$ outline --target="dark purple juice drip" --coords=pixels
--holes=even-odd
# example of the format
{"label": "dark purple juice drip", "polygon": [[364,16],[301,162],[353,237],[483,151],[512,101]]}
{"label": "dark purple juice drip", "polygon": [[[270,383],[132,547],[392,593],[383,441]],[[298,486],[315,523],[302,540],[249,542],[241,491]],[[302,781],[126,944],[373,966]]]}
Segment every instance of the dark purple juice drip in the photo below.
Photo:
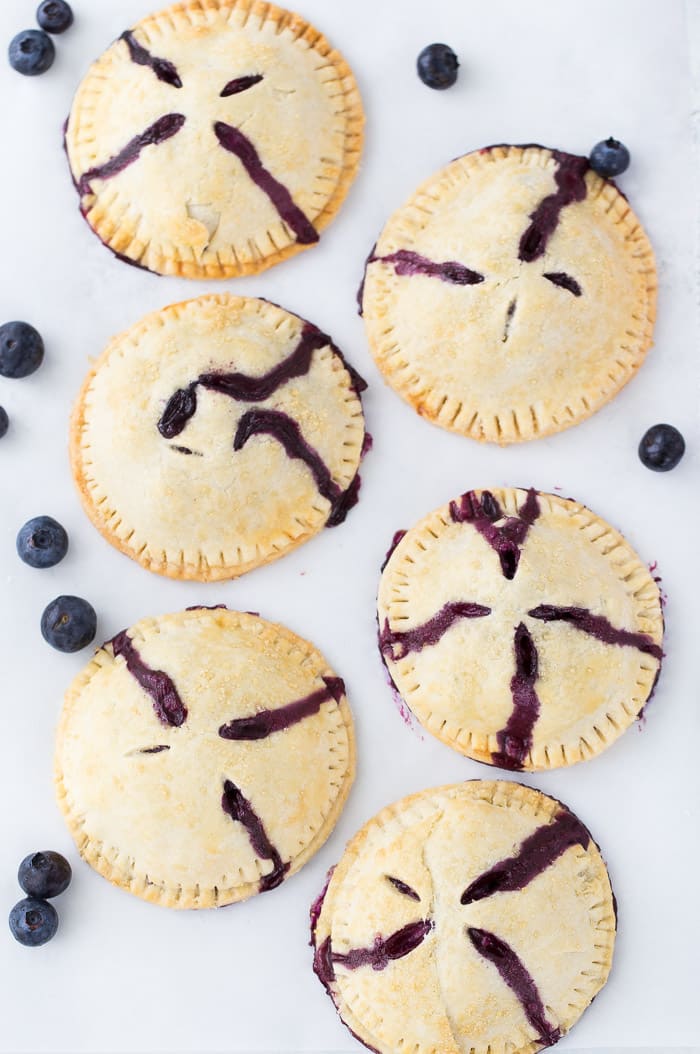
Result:
{"label": "dark purple juice drip", "polygon": [[315,945],[316,930],[329,885],[335,869],[335,864],[328,870],[324,885],[320,893],[312,903],[309,914],[310,918],[311,944]]}
{"label": "dark purple juice drip", "polygon": [[270,435],[280,443],[290,459],[298,459],[305,463],[312,473],[320,495],[330,502],[331,510],[327,524],[334,527],[346,517],[348,509],[357,501],[356,493],[348,497],[347,492],[342,492],[331,476],[330,471],[314,448],[309,445],[303,437],[296,421],[283,412],[274,410],[258,409],[249,411],[241,417],[236,433],[233,447],[235,451],[240,451],[251,437],[262,434]]}
{"label": "dark purple juice drip", "polygon": [[177,390],[169,400],[158,423],[158,429],[165,438],[172,439],[181,433],[197,408],[196,387],[200,386],[238,401],[257,402],[266,400],[292,379],[304,376],[309,372],[314,352],[333,343],[328,336],[309,323],[304,323],[300,339],[291,354],[263,375],[255,376],[238,372],[211,372],[203,374],[186,388]]}
{"label": "dark purple juice drip", "polygon": [[160,744],[149,748],[144,748],[138,752],[144,754],[156,754],[161,752],[171,750],[169,745]]}
{"label": "dark purple juice drip", "polygon": [[238,157],[250,178],[267,196],[277,211],[280,217],[293,231],[299,244],[311,244],[319,241],[319,235],[305,214],[294,202],[288,189],[273,176],[263,165],[253,143],[238,129],[218,120],[214,125],[215,134],[221,146]]}
{"label": "dark purple juice drip", "polygon": [[[124,263],[151,274],[161,277],[142,263],[114,250],[111,246],[104,242],[102,242],[117,259]],[[85,214],[81,208],[81,213],[86,220],[87,218]],[[98,234],[91,226],[90,228],[94,234]]]}
{"label": "dark purple juice drip", "polygon": [[495,522],[503,518],[503,513],[497,501],[489,491],[482,491],[480,499],[473,490],[465,493],[456,501],[450,502],[449,509],[450,515],[454,523],[471,523],[498,555],[504,577],[510,581],[514,578],[518,567],[522,548],[529,530],[540,514],[540,509],[536,490],[529,488],[526,499],[516,516],[507,518],[502,526],[497,527]]}
{"label": "dark purple juice drip", "polygon": [[548,240],[558,225],[562,209],[571,204],[585,199],[587,192],[585,176],[589,169],[588,159],[554,150],[552,155],[556,163],[554,178],[557,188],[556,192],[544,198],[530,216],[531,223],[520,239],[518,256],[521,261],[531,262],[540,257],[545,253]]}
{"label": "dark purple juice drip", "polygon": [[253,75],[249,75],[236,78],[228,82],[220,93],[220,97],[228,97],[246,90],[262,81],[264,75],[258,74]]}
{"label": "dark purple juice drip", "polygon": [[182,87],[181,79],[174,64],[165,59],[154,56],[134,38],[133,32],[130,30],[123,33],[120,39],[126,43],[132,61],[137,64],[149,67],[154,73],[158,79],[178,89]]}
{"label": "dark purple juice drip", "polygon": [[456,261],[435,262],[416,252],[402,249],[384,256],[377,256],[373,254],[368,258],[368,263],[381,262],[392,265],[396,274],[400,276],[422,275],[437,278],[449,284],[464,285],[478,284],[484,281],[484,275],[474,271]]}
{"label": "dark purple juice drip", "polygon": [[222,604],[208,605],[192,605],[185,608],[186,611],[205,610],[228,610],[226,604],[220,603]]}
{"label": "dark purple juice drip", "polygon": [[165,725],[180,727],[187,718],[187,711],[171,678],[163,671],[153,670],[145,664],[126,631],[122,631],[111,640],[114,657],[124,657],[128,671],[153,701],[154,709],[160,721]]}
{"label": "dark purple juice drip", "polygon": [[534,981],[514,950],[504,941],[486,930],[469,927],[467,933],[472,945],[479,954],[495,966],[506,985],[513,991],[520,1003],[528,1021],[537,1033],[539,1041],[546,1046],[556,1043],[561,1036],[561,1030],[547,1022],[546,1013],[539,992]]}
{"label": "dark purple juice drip", "polygon": [[[405,658],[409,652],[421,650],[425,647],[435,645],[457,620],[480,618],[491,615],[491,608],[473,603],[457,601],[447,603],[428,621],[409,630],[397,631],[390,629],[387,618],[380,636],[380,649],[384,652],[395,662]],[[394,646],[398,647],[398,652],[394,650]]]}
{"label": "dark purple juice drip", "polygon": [[532,744],[533,729],[539,715],[540,703],[535,688],[538,672],[538,655],[534,641],[524,623],[520,623],[514,633],[514,648],[516,669],[510,684],[513,701],[513,710],[504,729],[497,733],[498,751],[492,755],[492,763],[513,771],[522,769]]}
{"label": "dark purple juice drip", "polygon": [[386,875],[387,880],[401,893],[411,899],[419,902],[421,898],[417,892],[405,882],[400,879],[390,875]]}
{"label": "dark purple juice drip", "polygon": [[384,561],[379,572],[383,572],[395,550],[406,534],[406,530],[397,530],[394,535],[390,546],[386,553]]}
{"label": "dark purple juice drip", "polygon": [[583,294],[578,282],[571,276],[564,272],[548,272],[542,276],[556,286],[563,288],[572,293],[574,296],[579,297]]}
{"label": "dark purple juice drip", "polygon": [[548,868],[570,847],[579,845],[586,850],[590,841],[590,834],[583,824],[568,810],[558,814],[552,822],[539,828],[522,842],[515,856],[500,861],[474,880],[462,894],[460,902],[465,905],[482,900],[496,893],[521,890]]}
{"label": "dark purple juice drip", "polygon": [[269,890],[280,885],[290,867],[289,863],[284,864],[278,852],[270,842],[262,822],[249,802],[244,796],[238,787],[229,780],[225,780],[221,803],[224,811],[235,821],[240,822],[247,831],[252,848],[260,859],[269,860],[273,866],[271,872],[260,879],[259,887],[261,892]]}
{"label": "dark purple juice drip", "polygon": [[109,179],[121,172],[138,159],[143,149],[148,146],[160,144],[175,135],[183,126],[186,119],[183,114],[171,113],[161,117],[142,133],[134,138],[117,154],[102,165],[90,169],[81,176],[78,185],[78,191],[81,196],[93,193],[91,183],[93,179]]}
{"label": "dark purple juice drip", "polygon": [[352,949],[346,953],[331,953],[330,957],[331,963],[341,965],[350,970],[354,970],[364,966],[369,966],[376,971],[384,970],[390,962],[406,956],[420,945],[433,928],[432,920],[420,920],[408,924],[386,938],[378,935],[370,948],[362,948]]}
{"label": "dark purple juice drip", "polygon": [[331,954],[331,939],[329,935],[318,947],[315,947],[313,961],[313,970],[325,988],[329,995],[331,994],[330,985],[335,979],[335,974]]}
{"label": "dark purple juice drip", "polygon": [[361,318],[363,315],[363,304],[364,290],[367,274],[367,268],[370,262],[376,259],[375,254],[377,243],[376,241],[365,260],[361,282],[356,295],[356,301],[358,310],[358,314]]}
{"label": "dark purple juice drip", "polygon": [[530,617],[547,622],[562,621],[606,644],[621,646],[631,646],[661,661],[663,654],[661,647],[654,642],[647,634],[615,628],[604,616],[595,615],[586,609],[574,607],[562,607],[550,605],[541,605],[527,612]]}
{"label": "dark purple juice drip", "polygon": [[219,737],[230,740],[256,740],[265,738],[277,732],[282,731],[318,712],[323,703],[332,699],[339,703],[346,689],[341,678],[323,678],[326,687],[276,709],[265,709],[249,717],[235,719],[219,728]]}

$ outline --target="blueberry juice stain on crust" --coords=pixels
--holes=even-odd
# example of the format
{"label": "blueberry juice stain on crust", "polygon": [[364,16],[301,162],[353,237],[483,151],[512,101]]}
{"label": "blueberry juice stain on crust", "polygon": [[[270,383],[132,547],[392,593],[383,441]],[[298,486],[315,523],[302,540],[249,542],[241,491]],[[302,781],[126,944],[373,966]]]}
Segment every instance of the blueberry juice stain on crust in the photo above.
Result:
{"label": "blueberry juice stain on crust", "polygon": [[603,615],[596,615],[584,608],[548,605],[541,605],[527,612],[530,617],[545,622],[564,622],[576,629],[606,644],[621,646],[630,646],[661,661],[663,657],[663,650],[647,634],[616,628]]}
{"label": "blueberry juice stain on crust", "polygon": [[510,686],[513,702],[513,710],[504,729],[497,733],[498,751],[492,755],[492,763],[504,768],[514,770],[522,769],[532,745],[533,730],[540,713],[540,704],[535,688],[538,672],[538,653],[533,639],[527,627],[521,622],[515,630],[514,639],[515,672],[511,680]]}
{"label": "blueberry juice stain on crust", "polygon": [[[197,410],[197,388],[201,387],[239,401],[253,403],[264,401],[292,379],[306,376],[310,369],[314,352],[328,346],[338,355],[350,376],[352,388],[358,396],[367,387],[363,378],[350,367],[328,336],[306,321],[298,342],[292,353],[265,374],[253,376],[239,372],[214,371],[202,374],[185,388],[179,389],[168,400],[157,426],[161,435],[169,440],[179,436]],[[233,443],[234,452],[240,451],[253,436],[265,434],[277,440],[291,459],[301,460],[311,471],[319,492],[332,506],[325,526],[336,526],[344,521],[350,509],[358,502],[361,480],[358,472],[344,492],[332,478],[330,471],[318,453],[304,438],[296,421],[280,410],[258,409],[246,411],[239,421]],[[372,443],[366,433],[363,454]]]}
{"label": "blueberry juice stain on crust", "polygon": [[425,646],[431,646],[437,643],[451,627],[454,623],[462,619],[471,619],[482,618],[491,614],[491,608],[479,604],[464,602],[449,602],[443,606],[438,613],[426,622],[412,629],[403,631],[390,630],[388,618],[380,634],[379,642],[382,653],[386,653],[392,661],[398,661],[406,657],[409,652],[422,650]]}
{"label": "blueberry juice stain on crust", "polygon": [[159,80],[178,89],[182,87],[182,81],[173,63],[166,59],[155,57],[143,46],[137,41],[132,31],[128,30],[124,32],[120,38],[127,46],[131,60],[136,64],[145,66],[150,68]]}
{"label": "blueberry juice stain on crust", "polygon": [[345,693],[345,686],[342,678],[322,678],[325,685],[324,689],[319,689],[302,698],[275,709],[262,710],[252,716],[235,719],[219,728],[219,736],[225,739],[240,741],[259,740],[286,729],[319,712],[323,703],[333,700],[339,704]]}
{"label": "blueberry juice stain on crust", "polygon": [[259,888],[261,892],[275,888],[281,884],[290,867],[289,863],[284,864],[276,848],[271,844],[262,822],[250,803],[234,783],[226,778],[224,782],[221,803],[223,811],[234,821],[240,822],[247,832],[252,849],[260,859],[270,861],[273,870],[260,878]]}
{"label": "blueberry juice stain on crust", "polygon": [[281,219],[294,233],[299,244],[313,244],[319,240],[319,234],[304,213],[294,202],[288,189],[274,177],[263,164],[253,143],[238,128],[220,121],[214,123],[214,132],[221,146],[239,159],[249,177],[266,195],[276,210]]}
{"label": "blueberry juice stain on crust", "polygon": [[521,1005],[528,1021],[537,1033],[539,1041],[547,1046],[553,1045],[561,1036],[561,1030],[547,1022],[546,1013],[538,989],[533,979],[514,950],[504,941],[489,931],[473,927],[468,927],[466,933],[473,947],[483,958],[494,965],[504,982],[514,993]]}
{"label": "blueberry juice stain on crust", "polygon": [[518,257],[521,261],[530,262],[544,255],[548,240],[557,228],[562,208],[585,199],[587,192],[585,178],[590,166],[587,158],[553,150],[551,152],[556,165],[554,176],[557,189],[554,193],[545,197],[530,215],[530,224],[520,239]]}
{"label": "blueberry juice stain on crust", "polygon": [[[540,508],[536,490],[529,488],[525,501],[515,516],[506,518],[498,502],[489,491],[483,491],[479,497],[475,491],[466,492],[456,501],[450,502],[449,507],[450,516],[455,524],[470,523],[498,555],[504,577],[510,581],[514,578],[518,568],[522,549],[530,529],[540,515]],[[495,523],[505,519],[504,523],[499,527]]]}
{"label": "blueberry juice stain on crust", "polygon": [[314,448],[310,446],[303,437],[296,421],[284,412],[274,410],[254,409],[245,413],[239,422],[233,445],[234,451],[240,451],[253,436],[264,434],[269,435],[278,441],[290,459],[303,461],[312,473],[320,495],[330,503],[331,510],[326,526],[334,526],[344,521],[350,507],[357,503],[359,496],[359,487],[343,492],[331,477],[330,471]]}
{"label": "blueberry juice stain on crust", "polygon": [[[584,200],[587,194],[585,177],[591,166],[586,158],[552,149],[551,154],[555,162],[554,178],[557,190],[543,199],[529,216],[530,223],[519,240],[518,259],[526,264],[543,257],[550,238],[558,226],[562,210],[568,205]],[[465,285],[481,284],[487,277],[457,261],[436,262],[412,250],[401,249],[386,255],[376,255],[376,242],[366,260],[362,281],[357,294],[358,314],[363,315],[363,300],[368,264],[379,261],[393,266],[395,274],[402,276],[427,275],[452,284]],[[578,297],[582,295],[581,287],[576,279],[564,272],[549,272],[542,275],[548,281]],[[508,306],[504,324],[503,343],[507,342],[517,300],[513,299]],[[535,144],[525,144],[522,148],[547,149]],[[482,149],[479,153],[484,154],[495,148],[491,146]]]}
{"label": "blueberry juice stain on crust", "polygon": [[349,970],[355,970],[367,966],[376,971],[384,970],[393,961],[404,957],[419,947],[431,931],[434,925],[430,919],[423,919],[408,924],[387,937],[377,935],[371,947],[355,948],[344,953],[332,952],[330,936],[317,948],[314,958],[314,970],[328,991],[330,983],[335,980],[335,966],[339,965]]}
{"label": "blueberry juice stain on crust", "polygon": [[181,726],[187,718],[187,709],[182,701],[172,680],[165,672],[151,669],[144,661],[125,630],[114,637],[110,643],[115,657],[124,658],[128,672],[132,675],[147,694],[151,697],[156,715],[162,724],[177,727]]}
{"label": "blueberry juice stain on crust", "polygon": [[[291,193],[264,165],[254,144],[239,128],[218,120],[212,124],[213,135],[221,147],[237,157],[250,180],[266,195],[281,219],[294,235],[298,244],[309,245],[319,241],[319,235],[312,223],[293,199]],[[74,182],[81,197],[93,193],[92,180],[112,178],[136,161],[145,147],[162,143],[180,131],[186,120],[185,114],[169,113],[158,119],[143,132],[131,140],[115,155],[102,164],[90,169]],[[150,69],[157,79],[176,89],[183,88],[183,83],[176,67],[170,60],[154,55],[136,39],[132,30],[126,30],[119,39],[126,45],[131,61],[135,64]],[[251,88],[263,79],[263,74],[251,74],[232,79],[220,90],[219,97],[226,98]]]}
{"label": "blueberry juice stain on crust", "polygon": [[397,275],[404,276],[421,275],[437,278],[449,284],[464,285],[478,284],[484,281],[483,275],[468,268],[464,265],[456,261],[436,262],[414,251],[406,250],[398,250],[390,254],[383,256],[374,255],[374,251],[368,258],[367,263],[380,262],[390,264]]}
{"label": "blueberry juice stain on crust", "polygon": [[461,896],[460,903],[466,905],[485,899],[497,893],[522,890],[535,878],[547,869],[570,847],[578,845],[586,850],[591,840],[590,834],[584,825],[568,810],[564,809],[549,823],[538,828],[522,842],[515,855],[498,862],[470,883]]}
{"label": "blueberry juice stain on crust", "polygon": [[93,193],[92,181],[96,179],[108,179],[117,175],[138,159],[143,149],[149,146],[161,144],[178,133],[185,123],[186,119],[184,115],[177,113],[169,113],[159,118],[143,132],[129,141],[124,148],[102,165],[90,169],[81,176],[77,184],[78,192],[81,197]]}

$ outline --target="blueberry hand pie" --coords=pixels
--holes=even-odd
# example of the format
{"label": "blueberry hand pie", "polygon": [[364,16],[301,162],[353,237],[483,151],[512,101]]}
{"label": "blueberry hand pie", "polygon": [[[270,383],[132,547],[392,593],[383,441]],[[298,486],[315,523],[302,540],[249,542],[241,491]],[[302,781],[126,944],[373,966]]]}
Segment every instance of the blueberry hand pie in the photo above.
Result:
{"label": "blueberry hand pie", "polygon": [[200,297],[153,313],[113,340],[88,375],[74,409],[71,433],[72,469],[85,509],[96,526],[113,545],[150,570],[172,577],[208,581],[231,578],[285,554],[324,528],[341,523],[359,495],[358,467],[367,442],[359,392],[366,386],[328,337],[308,322],[266,301],[223,294]]}
{"label": "blueberry hand pie", "polygon": [[605,984],[611,967],[616,929],[615,903],[603,858],[586,827],[562,804],[533,789],[513,783],[475,781],[421,792],[383,809],[353,838],[311,913],[314,969],[348,1028],[371,1050],[384,1054],[405,1050],[418,1054],[483,1054],[499,1052],[534,1054],[566,1034]]}
{"label": "blueberry hand pie", "polygon": [[538,770],[572,764],[600,753],[636,720],[654,689],[662,660],[663,619],[658,584],[622,536],[580,503],[533,490],[495,489],[470,491],[432,513],[406,533],[400,531],[382,574],[378,599],[379,642],[383,660],[400,696],[428,731],[470,758],[512,770]]}
{"label": "blueberry hand pie", "polygon": [[612,398],[637,371],[651,343],[655,315],[656,273],[653,251],[625,196],[590,169],[587,159],[537,146],[495,146],[460,157],[428,179],[388,221],[368,260],[360,299],[372,352],[388,383],[420,414],[440,426],[477,439],[505,444],[554,433],[583,420]]}
{"label": "blueberry hand pie", "polygon": [[122,34],[90,69],[75,97],[66,130],[66,149],[83,216],[102,241],[120,258],[158,273],[194,278],[221,278],[256,273],[315,243],[341,205],[359,166],[364,119],[360,97],[350,67],[318,31],[292,12],[254,0],[187,0],[146,18]]}
{"label": "blueberry hand pie", "polygon": [[103,645],[67,692],[57,736],[56,779],[58,802],[82,856],[104,877],[148,901],[179,909],[221,906],[272,889],[297,871],[325,842],[340,814],[354,776],[354,733],[344,686],[315,648],[288,630],[253,615],[218,609],[199,608],[141,621]]}

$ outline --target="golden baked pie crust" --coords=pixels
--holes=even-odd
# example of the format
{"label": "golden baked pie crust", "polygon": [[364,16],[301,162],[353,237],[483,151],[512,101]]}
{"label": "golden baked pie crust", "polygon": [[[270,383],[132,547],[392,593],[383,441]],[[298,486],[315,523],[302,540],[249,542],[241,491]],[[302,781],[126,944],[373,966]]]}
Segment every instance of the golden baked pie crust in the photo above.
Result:
{"label": "golden baked pie crust", "polygon": [[[389,558],[380,581],[378,601],[379,628],[401,633],[425,624],[448,604],[466,602],[483,606],[488,615],[454,620],[437,642],[402,655],[403,648],[385,644],[381,650],[390,675],[403,700],[428,731],[458,751],[478,761],[495,764],[513,708],[514,632],[523,623],[536,646],[538,670],[534,685],[540,711],[533,725],[531,745],[518,768],[533,771],[569,765],[595,756],[614,742],[638,717],[655,686],[661,658],[630,646],[605,643],[561,621],[546,622],[528,614],[543,605],[583,609],[606,618],[615,628],[645,635],[654,651],[660,651],[663,638],[663,617],[658,584],[622,535],[580,503],[554,495],[536,493],[540,511],[521,545],[520,563],[512,580],[504,578],[497,554],[470,522],[454,522],[452,502],[434,511],[407,532]],[[498,503],[506,518],[521,514],[529,492],[512,488],[470,491],[479,501],[488,492]]]}
{"label": "golden baked pie crust", "polygon": [[[428,916],[434,925],[419,947],[376,971],[369,966],[353,970],[336,964],[329,991],[344,1023],[367,1046],[383,1054],[406,1048],[421,1054],[485,1054],[487,1050],[531,1054],[542,1049],[518,1002],[491,964],[480,961],[470,950],[465,928],[481,925],[509,943],[522,957],[538,988],[550,1022],[565,1035],[605,984],[612,965],[617,914],[606,867],[595,842],[571,846],[523,889],[497,892],[489,898],[462,906],[459,896],[475,876],[516,853],[525,838],[563,813],[577,822],[560,803],[532,788],[505,781],[473,781],[419,792],[383,809],[353,837],[330,879],[315,927],[314,944],[317,950],[329,939],[334,954],[371,944],[376,931],[385,937],[409,921]],[[420,901],[399,895],[387,880],[388,874],[405,882],[420,896]]]}
{"label": "golden baked pie crust", "polygon": [[[518,259],[519,243],[538,205],[556,190],[557,154],[543,147],[496,146],[459,157],[426,180],[386,224],[368,261],[362,299],[365,324],[372,353],[387,382],[420,414],[440,426],[478,440],[507,444],[553,434],[585,419],[612,398],[634,376],[652,342],[657,282],[653,251],[636,215],[615,185],[588,170],[585,175],[586,198],[563,207],[542,256],[529,263]],[[459,285],[418,274],[401,275],[385,258],[402,251],[417,253],[437,263],[455,261],[481,276],[476,284]],[[576,279],[581,296],[552,283],[562,271]]]}
{"label": "golden baked pie crust", "polygon": [[[334,481],[343,492],[353,483],[362,455],[365,430],[361,404],[347,369],[329,342],[314,352],[309,372],[280,387],[268,400],[251,404],[210,393],[198,397],[201,406],[181,435],[169,442],[158,433],[157,424],[170,395],[193,381],[202,371],[233,369],[260,376],[291,354],[304,331],[304,321],[268,301],[219,293],[172,305],[149,315],[113,339],[87,375],[70,419],[70,452],[73,475],[88,517],[112,545],[151,571],[174,578],[210,581],[233,578],[283,555],[314,536],[326,525],[330,508],[305,464],[289,459],[279,445],[265,438],[252,440],[237,454],[232,447],[237,422],[246,409],[263,406],[286,411],[296,420],[305,439],[321,453]],[[166,449],[188,443],[193,428],[206,457],[184,456]]]}
{"label": "golden baked pie crust", "polygon": [[151,698],[127,669],[123,655],[115,656],[112,641],[104,645],[68,689],[57,732],[55,775],[58,803],[82,857],[101,875],[145,900],[173,908],[217,907],[253,896],[272,865],[257,856],[244,829],[223,812],[221,801],[224,778],[236,783],[255,809],[272,844],[280,851],[287,877],[299,870],[326,840],[340,815],[354,777],[355,749],[352,716],[343,690],[339,701],[329,697],[315,714],[259,740],[233,742],[219,737],[217,730],[229,721],[280,706],[324,688],[324,678],[336,678],[321,654],[309,643],[285,628],[252,615],[221,609],[197,609],[140,621],[126,632],[145,662],[170,676],[189,712],[179,728],[158,721]]}
{"label": "golden baked pie crust", "polygon": [[[144,18],[131,31],[137,44],[156,57],[173,63],[182,79],[179,89],[161,80],[142,64],[133,63],[128,46],[121,37],[94,63],[77,91],[67,126],[66,148],[73,177],[81,195],[81,209],[98,237],[115,253],[156,273],[193,278],[225,278],[258,273],[305,248],[235,157],[217,142],[212,128],[218,120],[242,128],[273,177],[284,185],[317,233],[322,231],[337,213],[358,170],[363,140],[364,113],[352,70],[322,34],[296,14],[260,0],[190,0]],[[164,115],[175,113],[185,118],[182,128],[167,141],[145,149],[139,158],[113,177],[82,182],[88,173],[104,165]],[[249,89],[222,99],[220,93],[231,79],[263,73],[262,81]]]}

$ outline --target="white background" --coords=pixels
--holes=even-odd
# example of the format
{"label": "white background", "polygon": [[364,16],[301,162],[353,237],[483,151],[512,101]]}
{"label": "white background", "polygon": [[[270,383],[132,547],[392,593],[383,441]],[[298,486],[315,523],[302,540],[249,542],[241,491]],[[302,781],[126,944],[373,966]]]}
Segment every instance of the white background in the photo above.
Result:
{"label": "white background", "polygon": [[[643,731],[635,727],[602,757],[568,770],[522,779],[562,798],[590,826],[606,857],[620,906],[619,937],[611,980],[560,1050],[698,1045],[698,883],[700,751],[697,612],[698,516],[698,163],[694,148],[687,11],[681,0],[429,0],[303,0],[302,11],[343,50],[358,76],[368,115],[365,165],[340,215],[316,248],[255,279],[199,284],[151,276],[115,261],[82,222],[61,149],[61,127],[77,84],[93,57],[148,10],[148,0],[76,0],[76,26],[58,42],[57,64],[44,78],[21,78],[0,58],[0,320],[26,318],[44,334],[48,351],[43,369],[25,381],[0,380],[0,400],[12,418],[11,431],[0,443],[0,916],[20,897],[14,870],[27,851],[51,847],[67,853],[76,869],[73,885],[59,901],[60,935],[42,950],[23,949],[0,924],[0,1047],[6,1051],[344,1051],[359,1048],[340,1024],[311,970],[306,910],[347,840],[363,822],[388,802],[425,786],[497,774],[409,731],[394,708],[375,646],[374,601],[379,566],[394,531],[472,486],[510,484],[563,489],[621,528],[646,562],[657,561],[667,594],[667,661]],[[54,653],[40,638],[39,621],[44,605],[60,592],[85,595],[98,610],[100,641],[145,616],[201,602],[257,610],[314,641],[346,681],[358,725],[358,780],[335,834],[303,872],[274,892],[221,912],[170,913],[116,890],[79,861],[53,801],[52,739],[64,689],[89,656]],[[491,142],[538,142],[581,154],[610,133],[629,144],[634,162],[620,182],[647,228],[658,255],[660,290],[655,346],[639,375],[613,403],[588,422],[557,437],[506,449],[483,447],[424,423],[385,386],[372,363],[354,301],[363,261],[385,219],[424,177],[456,155]],[[371,384],[364,403],[375,446],[363,469],[362,501],[342,527],[329,531],[282,561],[227,585],[182,584],[152,576],[109,547],[85,519],[71,482],[66,449],[68,411],[89,362],[112,335],[163,304],[221,288],[277,300],[330,333]],[[23,566],[14,553],[15,532],[28,517],[45,512],[65,523],[71,538],[70,554],[57,568],[42,572]],[[669,475],[651,474],[637,461],[637,442],[648,425],[667,419],[682,429],[690,448],[680,467]],[[450,43],[462,60],[459,84],[450,92],[431,92],[418,81],[413,68],[420,47],[437,39]],[[1,0],[0,43],[33,21],[34,0]]]}

